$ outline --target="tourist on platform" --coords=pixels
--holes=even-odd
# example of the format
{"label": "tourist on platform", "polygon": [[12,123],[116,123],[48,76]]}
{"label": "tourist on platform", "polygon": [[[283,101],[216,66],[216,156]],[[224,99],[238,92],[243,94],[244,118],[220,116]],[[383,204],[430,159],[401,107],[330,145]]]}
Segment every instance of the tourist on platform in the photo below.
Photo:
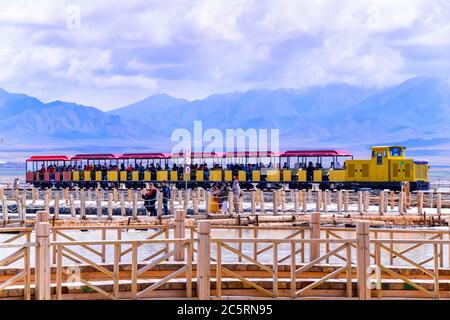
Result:
{"label": "tourist on platform", "polygon": [[243,198],[243,193],[240,187],[239,183],[238,176],[235,176],[234,179],[232,188],[233,194],[233,201],[234,209],[236,213],[240,213],[240,200],[242,196]]}
{"label": "tourist on platform", "polygon": [[163,181],[161,190],[163,199],[163,207],[164,215],[168,215],[169,213],[168,202],[170,198],[170,189],[166,181]]}
{"label": "tourist on platform", "polygon": [[157,191],[153,184],[154,183],[150,183],[150,187],[147,193],[141,196],[144,200],[144,205],[148,213],[150,213],[150,216],[157,216],[157,212],[155,206],[156,201]]}

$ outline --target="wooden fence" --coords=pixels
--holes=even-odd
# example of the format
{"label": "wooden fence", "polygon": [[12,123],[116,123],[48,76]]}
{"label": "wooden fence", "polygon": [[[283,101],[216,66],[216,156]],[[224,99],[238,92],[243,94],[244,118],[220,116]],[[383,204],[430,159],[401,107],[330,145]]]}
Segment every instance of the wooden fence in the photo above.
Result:
{"label": "wooden fence", "polygon": [[[174,226],[147,226],[152,230],[139,239],[121,239],[125,229],[142,228],[142,226],[80,227],[52,227],[48,221],[48,211],[38,213],[35,229],[21,228],[2,231],[19,232],[0,243],[0,250],[13,251],[0,261],[0,270],[11,270],[11,264],[16,263],[14,272],[0,273],[0,291],[22,288],[20,299],[51,299],[84,298],[89,291],[97,299],[124,299],[173,298],[173,287],[177,288],[177,297],[203,299],[262,298],[296,299],[327,298],[367,299],[388,297],[433,298],[450,298],[448,279],[450,242],[448,230],[369,229],[368,222],[359,222],[356,229],[346,228],[325,228],[320,226],[320,213],[313,213],[309,227],[264,227],[212,226],[209,220],[198,221],[197,226],[187,228],[184,224],[184,211],[178,211]],[[87,230],[100,231],[101,239],[79,240],[69,233],[75,231]],[[284,231],[277,237],[267,237],[264,232],[273,232]],[[226,229],[230,236],[219,236]],[[74,277],[72,270],[82,270]],[[389,288],[402,285],[401,290]]]}

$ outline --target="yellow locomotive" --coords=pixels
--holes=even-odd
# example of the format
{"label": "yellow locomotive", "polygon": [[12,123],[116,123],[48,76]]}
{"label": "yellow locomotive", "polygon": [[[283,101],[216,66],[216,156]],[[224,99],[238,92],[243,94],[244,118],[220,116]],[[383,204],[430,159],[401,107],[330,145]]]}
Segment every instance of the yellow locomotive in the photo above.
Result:
{"label": "yellow locomotive", "polygon": [[[206,188],[218,183],[230,183],[237,178],[242,187],[249,189],[256,187],[263,189],[277,188],[287,185],[292,189],[307,189],[315,185],[323,189],[356,189],[361,188],[384,189],[399,189],[402,182],[409,182],[412,190],[429,190],[428,173],[428,162],[405,158],[405,148],[401,146],[373,146],[370,160],[355,160],[350,152],[339,150],[296,150],[277,153],[269,151],[263,152],[251,151],[220,153],[192,152],[190,169],[185,171],[184,157],[180,154],[152,153],[132,153],[119,155],[109,154],[84,154],[73,156],[32,156],[26,162],[26,181],[37,187],[54,187],[58,188],[75,187],[94,188],[98,186],[105,188],[116,187],[123,185],[128,188],[143,188],[147,182],[157,183],[166,181],[179,187],[195,187],[200,186]],[[343,160],[342,166],[338,160]]]}

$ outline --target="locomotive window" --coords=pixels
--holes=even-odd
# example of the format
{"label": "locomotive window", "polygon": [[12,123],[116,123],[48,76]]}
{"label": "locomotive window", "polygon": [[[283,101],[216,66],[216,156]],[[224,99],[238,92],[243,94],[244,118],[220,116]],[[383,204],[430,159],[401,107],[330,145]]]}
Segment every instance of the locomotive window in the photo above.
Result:
{"label": "locomotive window", "polygon": [[393,156],[401,156],[402,154],[402,149],[400,148],[390,148],[390,155]]}
{"label": "locomotive window", "polygon": [[382,165],[382,153],[378,153],[377,156],[377,165]]}
{"label": "locomotive window", "polygon": [[384,157],[388,156],[387,155],[387,151],[385,149],[384,151]]}

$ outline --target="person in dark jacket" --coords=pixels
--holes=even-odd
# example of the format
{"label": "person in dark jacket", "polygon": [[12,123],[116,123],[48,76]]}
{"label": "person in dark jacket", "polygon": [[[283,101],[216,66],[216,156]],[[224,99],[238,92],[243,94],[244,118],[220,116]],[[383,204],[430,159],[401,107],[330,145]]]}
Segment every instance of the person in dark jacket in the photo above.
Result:
{"label": "person in dark jacket", "polygon": [[168,202],[170,198],[170,189],[166,182],[164,182],[166,181],[162,182],[162,186],[161,190],[163,198],[163,205],[164,215],[169,215]]}
{"label": "person in dark jacket", "polygon": [[157,213],[155,205],[156,201],[157,191],[153,184],[151,182],[150,184],[150,188],[148,192],[141,196],[144,200],[144,205],[146,209],[150,214],[150,216],[157,216]]}
{"label": "person in dark jacket", "polygon": [[315,168],[314,167],[312,162],[309,162],[307,169],[306,168],[307,174],[307,181],[313,181],[313,177]]}

